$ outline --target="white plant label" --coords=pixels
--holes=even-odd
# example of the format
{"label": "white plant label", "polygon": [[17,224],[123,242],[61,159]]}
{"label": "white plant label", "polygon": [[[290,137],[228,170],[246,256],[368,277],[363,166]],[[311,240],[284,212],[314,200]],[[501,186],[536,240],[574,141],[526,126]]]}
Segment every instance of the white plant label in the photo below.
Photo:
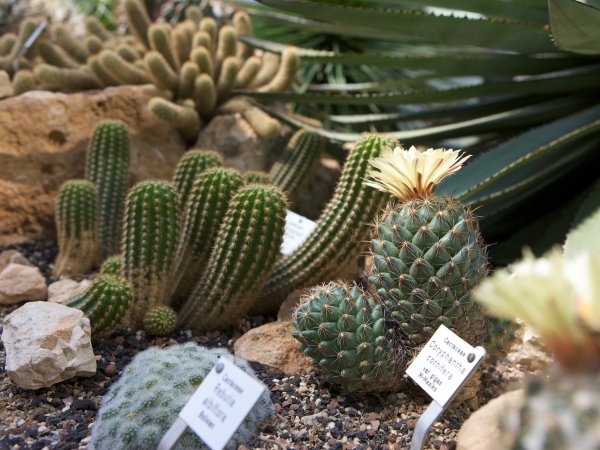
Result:
{"label": "white plant label", "polygon": [[280,251],[285,256],[289,255],[304,243],[304,242],[315,228],[317,224],[313,221],[293,212],[288,210],[287,212],[282,245]]}
{"label": "white plant label", "polygon": [[265,386],[243,371],[230,361],[222,357],[209,373],[178,415],[212,450],[222,450],[265,390]]}
{"label": "white plant label", "polygon": [[477,367],[479,362],[485,355],[485,350],[481,347],[473,347],[442,324],[420,352],[405,372],[438,403],[443,407],[461,387],[463,383]]}

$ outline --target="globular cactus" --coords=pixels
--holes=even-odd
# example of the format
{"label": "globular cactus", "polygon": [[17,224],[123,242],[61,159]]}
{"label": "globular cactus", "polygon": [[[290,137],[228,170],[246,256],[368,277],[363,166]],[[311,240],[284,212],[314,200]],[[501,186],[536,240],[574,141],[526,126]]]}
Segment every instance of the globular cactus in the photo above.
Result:
{"label": "globular cactus", "polygon": [[151,99],[148,107],[152,114],[172,126],[181,130],[183,136],[186,140],[191,141],[195,140],[199,132],[201,124],[200,117],[193,107],[179,105],[159,97]]}
{"label": "globular cactus", "polygon": [[200,174],[211,168],[222,166],[223,162],[223,158],[219,153],[209,150],[195,149],[191,149],[184,154],[179,161],[175,169],[173,179],[173,184],[179,196],[181,204],[184,208],[191,193],[194,182]]}
{"label": "globular cactus", "polygon": [[193,180],[185,210],[185,217],[179,241],[175,268],[173,277],[176,282],[174,293],[174,300],[187,297],[193,287],[201,278],[212,248],[213,248],[215,235],[222,223],[230,201],[233,196],[244,183],[242,176],[237,170],[229,168],[213,168],[196,176]]}
{"label": "globular cactus", "polygon": [[102,274],[118,276],[122,276],[123,270],[123,258],[121,254],[115,255],[106,258],[103,262],[100,268],[100,273]]}
{"label": "globular cactus", "polygon": [[123,212],[127,189],[128,173],[130,156],[129,135],[125,124],[119,120],[101,121],[95,128],[87,151],[85,173],[85,177],[97,186],[99,198],[99,226],[101,241],[99,256],[101,260],[120,251]]}
{"label": "globular cactus", "polygon": [[244,178],[247,184],[253,183],[264,184],[273,184],[270,174],[262,171],[246,171],[244,174]]}
{"label": "globular cactus", "polygon": [[59,253],[54,265],[54,276],[86,274],[95,265],[99,245],[98,224],[98,194],[96,186],[87,180],[71,180],[64,183],[59,191],[56,201],[55,218]]}
{"label": "globular cactus", "polygon": [[141,328],[145,312],[158,305],[168,304],[169,300],[171,277],[179,230],[180,210],[178,196],[170,183],[158,180],[148,180],[139,183],[130,190],[126,203],[123,225],[123,274],[132,284],[134,301],[126,319],[133,328]]}
{"label": "globular cactus", "polygon": [[100,83],[86,70],[81,68],[76,69],[60,68],[46,64],[37,64],[34,69],[34,75],[44,87],[50,90],[67,90],[71,91],[91,89],[100,87]]}
{"label": "globular cactus", "polygon": [[[96,450],[138,450],[156,448],[163,436],[177,418],[179,413],[197,388],[220,358],[227,357],[227,351],[222,349],[209,349],[191,343],[169,347],[165,349],[151,348],[138,354],[125,369],[117,382],[112,385],[109,391],[102,400],[95,423],[92,429],[91,442]],[[247,441],[256,430],[259,424],[276,413],[266,390],[244,420],[226,447],[230,450]],[[178,450],[206,449],[207,448],[189,428],[178,441],[174,448]],[[254,372],[246,361],[235,358],[235,365],[252,376]]]}
{"label": "globular cactus", "polygon": [[320,157],[325,145],[324,139],[316,133],[303,130],[298,130],[292,137],[288,143],[281,157],[273,166],[270,172],[271,178],[274,184],[281,188],[289,197],[293,197],[298,191],[302,183],[306,181],[311,170]]}
{"label": "globular cactus", "polygon": [[177,320],[177,314],[173,309],[168,306],[157,306],[146,313],[143,320],[144,329],[147,334],[151,336],[166,336],[170,334],[176,326]]}
{"label": "globular cactus", "polygon": [[98,335],[109,331],[120,323],[131,304],[132,300],[132,293],[130,284],[123,278],[116,275],[102,274],[93,280],[91,286],[84,292],[75,296],[68,301],[67,306],[80,309],[90,321],[93,336]]}
{"label": "globular cactus", "polygon": [[222,225],[218,232],[204,275],[185,304],[180,313],[180,321],[187,327],[198,329],[221,329],[235,324],[248,310],[271,270],[281,247],[287,206],[285,195],[274,186],[262,185],[249,185],[238,190],[231,200]]}
{"label": "globular cactus", "polygon": [[395,145],[395,141],[376,135],[364,137],[358,141],[348,155],[341,177],[334,194],[322,213],[315,229],[301,246],[289,256],[284,257],[277,262],[261,294],[250,311],[256,314],[274,313],[288,294],[297,289],[314,285],[335,278],[343,267],[358,256],[365,247],[364,243],[368,239],[369,233],[368,223],[373,220],[386,201],[386,195],[367,186],[364,180],[368,169],[368,161],[372,158],[379,156],[382,150]]}

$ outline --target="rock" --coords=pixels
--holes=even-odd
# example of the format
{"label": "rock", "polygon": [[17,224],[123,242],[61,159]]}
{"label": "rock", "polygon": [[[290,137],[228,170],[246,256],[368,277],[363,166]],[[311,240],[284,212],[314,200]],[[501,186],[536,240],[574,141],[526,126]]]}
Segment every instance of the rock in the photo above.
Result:
{"label": "rock", "polygon": [[290,321],[293,319],[293,314],[300,302],[301,298],[309,292],[310,288],[303,289],[298,289],[289,294],[280,307],[277,316],[277,320],[281,322]]}
{"label": "rock", "polygon": [[510,436],[500,430],[500,418],[509,410],[514,410],[520,408],[523,400],[523,390],[519,389],[511,392],[506,393],[492,400],[470,416],[470,417],[463,425],[457,436],[457,450],[488,450],[492,448],[496,450],[508,450],[512,448],[512,444]]}
{"label": "rock", "polygon": [[53,229],[54,199],[61,184],[68,179],[81,178],[84,173],[85,154],[93,129],[98,122],[105,119],[120,119],[126,123],[130,134],[131,147],[130,184],[150,177],[171,179],[174,168],[180,156],[185,152],[186,146],[177,130],[158,121],[148,111],[146,105],[150,98],[163,94],[152,85],[136,86],[127,85],[92,91],[68,94],[45,91],[32,91],[0,101],[0,200],[0,246],[50,235]]}
{"label": "rock", "polygon": [[91,344],[91,329],[89,321],[80,310],[49,302],[29,302],[16,310],[4,318],[2,339],[6,352],[6,374],[23,389],[35,389],[47,387],[75,376],[92,377],[96,371],[96,361]]}
{"label": "rock", "polygon": [[85,291],[91,284],[91,280],[86,279],[79,282],[66,278],[61,280],[60,280],[53,283],[48,286],[48,301],[62,304],[66,304],[72,297]]}
{"label": "rock", "polygon": [[34,301],[45,300],[47,296],[47,290],[46,281],[40,270],[36,267],[23,265],[15,263],[9,263],[0,274],[0,305],[10,305],[25,301]]}
{"label": "rock", "polygon": [[195,145],[198,148],[218,151],[223,155],[225,164],[235,167],[242,171],[255,170],[267,171],[282,152],[292,134],[288,127],[283,127],[280,133],[268,138],[260,137],[240,114],[216,115],[200,133]]}
{"label": "rock", "polygon": [[0,253],[0,273],[11,263],[13,263],[28,266],[35,266],[27,260],[22,254],[15,250],[11,249],[10,250],[6,250]]}
{"label": "rock", "polygon": [[13,94],[13,89],[11,81],[9,76],[6,71],[0,70],[0,99],[14,95]]}
{"label": "rock", "polygon": [[541,337],[532,329],[528,325],[523,325],[521,334],[507,355],[507,359],[514,364],[519,364],[527,367],[529,371],[545,371],[550,365],[552,361],[552,355],[545,345]]}
{"label": "rock", "polygon": [[301,187],[297,197],[293,199],[291,209],[295,212],[312,220],[317,220],[325,206],[332,197],[339,178],[341,174],[341,165],[337,160],[327,156],[322,156],[320,163],[304,185]]}
{"label": "rock", "polygon": [[236,356],[243,358],[249,361],[256,362],[275,368],[289,375],[310,371],[312,367],[311,360],[297,349],[297,342],[291,335],[293,328],[291,322],[272,322],[250,330],[240,337],[234,345],[234,351]]}

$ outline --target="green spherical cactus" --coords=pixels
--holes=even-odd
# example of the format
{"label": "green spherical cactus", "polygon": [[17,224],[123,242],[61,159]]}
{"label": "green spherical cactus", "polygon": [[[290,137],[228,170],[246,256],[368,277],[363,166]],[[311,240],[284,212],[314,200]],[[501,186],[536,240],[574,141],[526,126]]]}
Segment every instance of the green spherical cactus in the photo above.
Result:
{"label": "green spherical cactus", "polygon": [[130,190],[126,203],[123,225],[123,273],[132,285],[134,301],[128,315],[128,322],[135,328],[141,328],[145,312],[158,305],[168,304],[171,287],[171,276],[179,231],[180,210],[178,196],[170,183],[159,180],[148,180],[139,183]]}
{"label": "green spherical cactus", "polygon": [[101,87],[100,83],[85,69],[73,69],[61,68],[46,64],[37,64],[34,69],[34,75],[44,87],[50,90],[67,90],[71,91],[92,89]]}
{"label": "green spherical cactus", "polygon": [[104,260],[101,266],[100,271],[101,274],[118,276],[122,276],[123,272],[123,258],[121,254],[115,255],[109,257]]}
{"label": "green spherical cactus", "polygon": [[148,38],[152,49],[160,53],[169,64],[173,70],[179,72],[180,64],[178,60],[177,55],[174,49],[171,37],[171,26],[164,24],[152,24],[148,29]]}
{"label": "green spherical cactus", "polygon": [[144,63],[147,71],[154,83],[161,88],[175,92],[179,85],[179,76],[169,65],[163,56],[158,51],[148,51],[144,57]]}
{"label": "green spherical cactus", "polygon": [[131,33],[135,35],[146,48],[150,48],[148,36],[148,31],[151,21],[145,6],[141,0],[126,0],[123,2],[124,6],[128,25]]}
{"label": "green spherical cactus", "polygon": [[293,317],[294,336],[299,342],[298,348],[312,359],[315,366],[323,372],[327,381],[341,386],[349,392],[367,392],[390,391],[398,387],[402,381],[402,357],[393,328],[386,323],[383,307],[355,286],[351,287],[341,283],[330,283],[311,290],[307,297],[303,298]]}
{"label": "green spherical cactus", "polygon": [[91,286],[84,292],[75,296],[68,301],[67,306],[80,309],[90,321],[93,336],[107,332],[119,324],[124,317],[132,301],[132,293],[130,284],[123,278],[115,275],[106,274],[102,274],[93,280]]}
{"label": "green spherical cactus", "polygon": [[233,325],[247,312],[271,270],[281,247],[287,207],[285,195],[277,187],[265,185],[249,185],[238,190],[231,200],[221,227],[218,232],[207,266],[205,273],[181,311],[180,320],[187,327],[201,329],[219,329]]}
{"label": "green spherical cactus", "polygon": [[219,153],[209,150],[195,149],[191,149],[184,154],[180,159],[174,171],[173,184],[180,198],[182,208],[185,207],[192,190],[194,182],[199,175],[211,168],[222,166],[223,162],[223,158]]}
{"label": "green spherical cactus", "polygon": [[177,313],[171,308],[167,306],[157,306],[146,313],[143,320],[144,329],[147,334],[151,336],[168,336],[174,329],[177,322]]}
{"label": "green spherical cactus", "polygon": [[97,186],[99,198],[99,226],[101,241],[99,256],[101,260],[120,251],[123,213],[125,200],[127,194],[128,174],[130,155],[129,137],[126,125],[121,120],[109,120],[100,122],[95,128],[87,152],[86,160],[85,177]]}
{"label": "green spherical cactus", "polygon": [[214,238],[227,210],[231,198],[244,183],[242,176],[237,170],[229,168],[213,168],[194,177],[185,211],[185,217],[179,241],[174,276],[176,283],[174,291],[174,300],[187,297],[194,286],[201,277],[214,243]]}
{"label": "green spherical cactus", "polygon": [[91,270],[96,261],[99,244],[98,227],[98,194],[96,186],[87,180],[72,180],[64,183],[61,187],[56,200],[55,219],[59,252],[54,265],[54,272],[55,276],[66,275],[77,275],[84,274]]}
{"label": "green spherical cactus", "polygon": [[292,137],[288,143],[279,161],[274,164],[270,172],[273,183],[280,187],[289,197],[293,197],[298,191],[302,184],[306,182],[312,169],[319,158],[325,146],[325,142],[323,138],[316,133],[303,130],[298,130]]}
{"label": "green spherical cactus", "polygon": [[[125,369],[117,382],[113,384],[101,403],[96,420],[92,430],[91,442],[96,450],[140,450],[156,448],[162,437],[178,417],[179,412],[219,359],[228,355],[225,349],[209,349],[190,343],[159,349],[154,347],[139,353]],[[257,429],[258,424],[276,414],[266,389],[233,436],[226,448],[235,449],[242,443],[246,442]],[[174,450],[194,450],[207,448],[191,429],[187,430],[175,445]],[[235,365],[251,376],[255,374],[247,362],[241,359],[235,359]]]}
{"label": "green spherical cactus", "polygon": [[30,70],[22,69],[17,72],[12,80],[13,94],[16,95],[35,89],[36,84],[34,75]]}
{"label": "green spherical cactus", "polygon": [[183,137],[190,142],[196,139],[200,130],[201,122],[199,115],[192,107],[179,105],[160,97],[156,97],[151,99],[148,105],[149,110],[155,117],[180,130]]}
{"label": "green spherical cactus", "polygon": [[105,49],[99,53],[99,60],[104,70],[110,74],[110,76],[116,79],[122,84],[145,84],[150,82],[150,79],[144,70],[139,68],[134,64],[129,62],[114,51],[109,49]]}
{"label": "green spherical cactus", "polygon": [[264,184],[273,184],[271,177],[268,173],[261,171],[248,171],[244,173],[244,178],[247,184],[253,183]]}
{"label": "green spherical cactus", "polygon": [[342,174],[332,198],[326,206],[317,222],[317,226],[304,243],[295,251],[277,262],[261,295],[250,311],[256,314],[274,313],[288,294],[297,289],[314,285],[335,278],[345,265],[356,258],[365,248],[365,243],[370,235],[367,224],[373,220],[385,203],[387,196],[382,193],[367,186],[364,180],[368,169],[368,161],[381,153],[382,149],[395,145],[395,141],[375,135],[364,137],[358,141],[348,155]]}

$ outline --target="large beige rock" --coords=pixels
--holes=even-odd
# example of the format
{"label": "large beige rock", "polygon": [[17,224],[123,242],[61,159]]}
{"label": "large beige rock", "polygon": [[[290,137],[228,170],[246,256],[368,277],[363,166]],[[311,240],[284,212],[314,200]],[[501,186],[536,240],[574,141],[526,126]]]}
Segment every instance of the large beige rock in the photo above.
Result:
{"label": "large beige rock", "polygon": [[84,292],[91,284],[91,280],[87,279],[78,282],[68,278],[63,279],[53,283],[48,286],[48,301],[62,304],[66,304],[74,296]]}
{"label": "large beige rock", "polygon": [[236,356],[255,362],[278,369],[289,375],[310,371],[312,367],[310,359],[297,349],[297,342],[291,334],[293,329],[291,322],[272,322],[250,330],[239,338],[234,345],[234,351]]}
{"label": "large beige rock", "polygon": [[127,124],[131,139],[130,183],[151,177],[170,178],[177,161],[186,148],[183,139],[175,129],[160,122],[151,115],[145,106],[150,98],[162,94],[153,85],[139,86],[119,86],[102,90],[68,94],[43,91],[32,91],[0,101],[0,205],[0,245],[17,242],[49,234],[54,229],[53,220],[54,199],[58,189],[65,180],[82,177],[84,173],[85,152],[95,125],[103,119],[121,119]]}
{"label": "large beige rock", "polygon": [[80,310],[49,302],[30,302],[15,310],[4,319],[2,339],[6,352],[6,362],[5,371],[10,378],[23,389],[36,389],[49,386],[76,376],[93,376],[96,371],[96,362],[91,343],[91,329],[89,321]]}
{"label": "large beige rock", "polygon": [[38,301],[47,299],[47,287],[45,278],[37,267],[23,265],[14,263],[9,263],[0,274],[0,305],[11,305],[25,301]]}
{"label": "large beige rock", "polygon": [[519,409],[523,401],[523,389],[518,390],[506,393],[492,400],[469,417],[469,418],[463,425],[457,436],[457,450],[508,450],[512,448],[512,441],[511,437],[501,431],[499,427],[501,417],[508,411]]}

